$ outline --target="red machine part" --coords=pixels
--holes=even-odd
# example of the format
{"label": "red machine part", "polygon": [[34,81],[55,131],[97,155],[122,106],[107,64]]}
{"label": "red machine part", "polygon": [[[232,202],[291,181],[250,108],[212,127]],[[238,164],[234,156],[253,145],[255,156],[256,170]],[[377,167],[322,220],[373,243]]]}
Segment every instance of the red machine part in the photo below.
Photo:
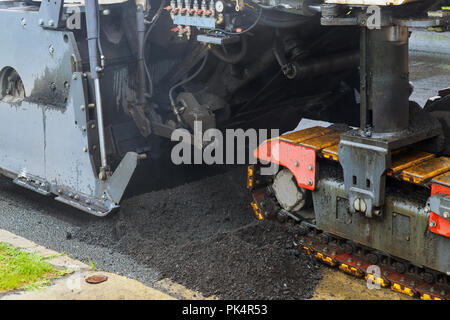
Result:
{"label": "red machine part", "polygon": [[[433,212],[430,212],[429,223],[429,230],[434,233],[447,237],[450,237],[450,221],[444,218]],[[450,189],[444,186],[433,184],[431,191],[431,196],[438,194],[444,194],[450,197]]]}
{"label": "red machine part", "polygon": [[299,187],[310,190],[314,190],[316,186],[316,152],[314,149],[292,143],[282,140],[277,139],[275,140],[267,140],[256,149],[254,155],[257,158],[261,160],[277,164],[285,167],[291,171],[295,178]]}

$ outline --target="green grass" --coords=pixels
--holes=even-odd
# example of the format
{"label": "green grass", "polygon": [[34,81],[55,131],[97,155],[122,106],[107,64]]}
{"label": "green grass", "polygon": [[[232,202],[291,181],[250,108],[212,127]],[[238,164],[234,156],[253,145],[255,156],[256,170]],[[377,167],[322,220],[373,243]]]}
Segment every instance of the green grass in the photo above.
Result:
{"label": "green grass", "polygon": [[26,290],[38,288],[43,286],[49,284],[51,279],[59,277],[67,273],[64,271],[58,270],[52,267],[50,263],[46,261],[47,257],[41,257],[21,250],[0,242],[0,292],[21,289],[26,289]]}

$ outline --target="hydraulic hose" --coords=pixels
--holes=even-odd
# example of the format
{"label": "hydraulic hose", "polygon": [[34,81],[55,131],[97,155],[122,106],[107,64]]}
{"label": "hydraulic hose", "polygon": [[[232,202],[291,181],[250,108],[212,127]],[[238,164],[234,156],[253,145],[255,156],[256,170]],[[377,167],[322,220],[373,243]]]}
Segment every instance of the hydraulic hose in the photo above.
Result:
{"label": "hydraulic hose", "polygon": [[219,48],[218,46],[214,46],[211,50],[211,51],[216,57],[225,62],[231,64],[236,64],[242,60],[245,56],[247,54],[248,48],[248,40],[247,36],[243,35],[241,38],[241,48],[239,52],[235,54],[229,54],[224,52],[223,49]]}

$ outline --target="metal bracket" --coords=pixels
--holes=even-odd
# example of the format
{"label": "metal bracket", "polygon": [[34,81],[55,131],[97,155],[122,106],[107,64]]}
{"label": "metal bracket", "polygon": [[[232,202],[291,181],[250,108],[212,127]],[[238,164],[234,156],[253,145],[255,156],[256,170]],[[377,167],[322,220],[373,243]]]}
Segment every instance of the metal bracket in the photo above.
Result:
{"label": "metal bracket", "polygon": [[119,203],[129,183],[138,163],[139,159],[144,157],[134,152],[128,152],[118,166],[112,176],[111,176],[105,181],[97,180],[97,191],[95,196],[88,196],[76,191],[63,187],[59,187],[54,192],[59,195],[54,199],[91,214],[102,217],[107,215],[119,207]]}
{"label": "metal bracket", "polygon": [[40,6],[39,13],[39,25],[44,28],[51,29],[56,29],[62,26],[62,17],[64,2],[64,0],[54,0],[50,1],[42,1]]}
{"label": "metal bracket", "polygon": [[373,213],[378,216],[382,214],[382,210],[385,200],[386,170],[391,166],[391,155],[387,144],[374,140],[365,141],[365,138],[354,135],[350,135],[342,134],[339,146],[339,159],[344,172],[344,181],[346,190],[349,196],[350,206],[351,213],[363,213],[369,218],[373,217]]}
{"label": "metal bracket", "polygon": [[428,200],[427,204],[430,208],[432,212],[433,212],[444,219],[450,221],[450,196],[448,196],[444,194],[436,194],[432,196]]}

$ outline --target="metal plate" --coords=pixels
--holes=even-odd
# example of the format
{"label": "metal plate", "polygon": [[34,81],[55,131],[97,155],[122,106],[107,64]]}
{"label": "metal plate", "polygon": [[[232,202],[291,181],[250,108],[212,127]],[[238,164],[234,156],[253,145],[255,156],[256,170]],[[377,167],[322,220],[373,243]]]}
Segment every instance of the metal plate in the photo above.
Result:
{"label": "metal plate", "polygon": [[418,184],[421,184],[434,177],[444,173],[450,170],[450,157],[441,157],[439,158],[434,158],[404,170],[400,174],[401,178],[406,181]]}
{"label": "metal plate", "polygon": [[309,139],[310,139],[328,134],[333,132],[333,130],[324,127],[316,126],[317,127],[313,127],[306,129],[290,133],[283,135],[276,139],[279,139],[287,141],[298,144]]}
{"label": "metal plate", "polygon": [[336,132],[329,134],[310,139],[302,142],[301,144],[306,147],[309,147],[317,151],[319,151],[327,147],[334,146],[338,145],[339,143],[342,132]]}
{"label": "metal plate", "polygon": [[429,160],[435,157],[435,155],[430,153],[417,150],[409,150],[407,151],[393,154],[391,167],[388,171],[388,175],[394,175],[398,173],[403,170],[416,165],[427,160]]}
{"label": "metal plate", "polygon": [[450,188],[450,172],[448,172],[434,178],[432,181],[433,184],[437,184],[445,187]]}

